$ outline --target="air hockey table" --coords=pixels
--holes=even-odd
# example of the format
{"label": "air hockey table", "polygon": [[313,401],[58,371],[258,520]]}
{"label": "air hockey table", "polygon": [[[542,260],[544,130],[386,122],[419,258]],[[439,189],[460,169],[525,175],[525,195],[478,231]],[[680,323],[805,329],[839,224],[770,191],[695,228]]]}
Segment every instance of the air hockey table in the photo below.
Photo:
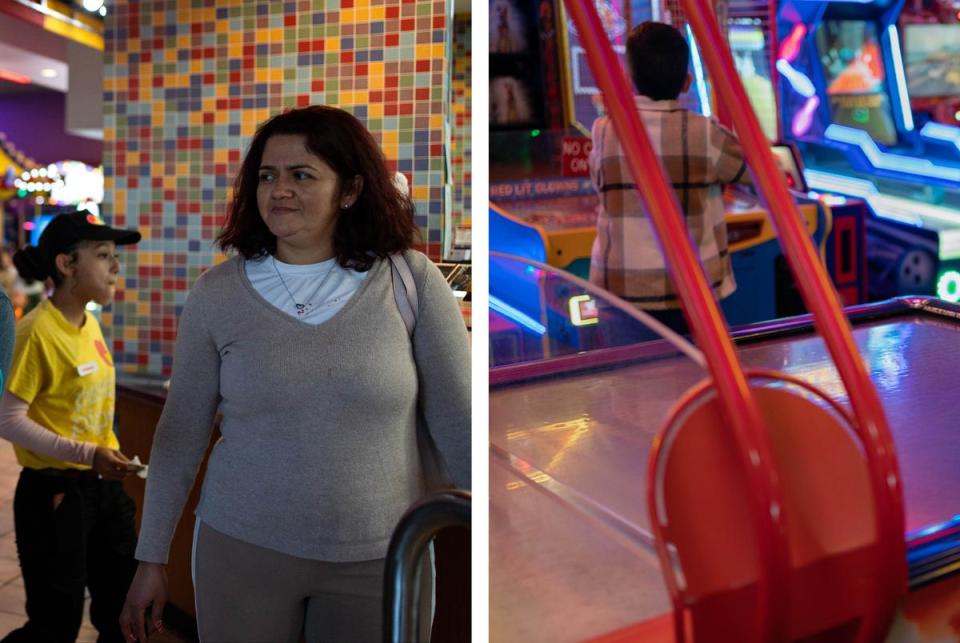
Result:
{"label": "air hockey table", "polygon": [[[539,288],[541,305],[559,308],[540,315],[540,326],[530,324],[534,316],[514,320],[515,311],[491,309],[490,434],[490,640],[580,641],[610,633],[671,610],[654,550],[645,503],[647,460],[652,439],[674,403],[707,373],[701,366],[664,341],[632,343],[638,322],[573,283],[563,273],[532,267],[523,260],[496,256],[491,257],[491,295],[508,286],[504,277],[527,281],[526,286]],[[960,378],[960,307],[939,300],[913,297],[847,308],[855,339],[881,397],[896,444],[904,487],[910,587],[915,590],[942,581],[960,568],[960,429],[955,419],[957,397],[952,387]],[[841,403],[847,403],[844,388],[809,315],[743,327],[733,332],[743,366],[780,370],[810,382]],[[563,318],[563,301],[592,299],[576,327]],[[527,334],[526,354],[516,354],[517,341],[503,341],[505,336]]]}

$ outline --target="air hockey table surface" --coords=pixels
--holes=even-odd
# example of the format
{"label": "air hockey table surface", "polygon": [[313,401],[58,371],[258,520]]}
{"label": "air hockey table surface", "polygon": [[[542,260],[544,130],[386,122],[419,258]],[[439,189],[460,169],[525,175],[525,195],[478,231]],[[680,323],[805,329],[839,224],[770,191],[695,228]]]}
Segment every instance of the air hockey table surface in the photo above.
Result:
{"label": "air hockey table surface", "polygon": [[[666,612],[670,605],[652,548],[645,494],[647,459],[652,439],[672,406],[688,388],[707,376],[703,368],[662,341],[616,345],[616,333],[598,333],[597,328],[639,323],[602,305],[592,344],[581,341],[569,352],[553,341],[544,359],[500,366],[497,354],[491,355],[490,392],[490,539],[491,632],[492,640],[581,640]],[[911,587],[930,583],[960,566],[960,426],[954,417],[960,384],[960,307],[930,298],[902,298],[848,309],[855,340],[883,402],[894,437],[903,480]],[[780,370],[810,382],[845,405],[846,391],[809,316],[747,326],[734,332],[743,366]],[[562,288],[568,297],[578,288],[560,278],[543,279],[539,271],[527,271],[531,279],[540,278],[544,288]]]}

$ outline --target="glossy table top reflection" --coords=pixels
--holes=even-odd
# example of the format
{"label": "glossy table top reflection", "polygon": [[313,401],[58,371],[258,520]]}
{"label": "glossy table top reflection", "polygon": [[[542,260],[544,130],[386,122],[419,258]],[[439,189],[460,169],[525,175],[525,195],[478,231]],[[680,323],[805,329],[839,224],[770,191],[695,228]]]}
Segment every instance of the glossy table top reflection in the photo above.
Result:
{"label": "glossy table top reflection", "polygon": [[[499,582],[512,572],[498,566],[512,558],[507,552],[526,537],[496,523],[499,503],[513,513],[516,490],[495,487],[494,468],[505,466],[502,454],[514,456],[511,472],[525,479],[527,485],[546,479],[540,501],[523,503],[524,519],[535,524],[561,512],[581,513],[581,521],[612,525],[626,525],[618,537],[634,538],[638,549],[650,549],[643,533],[648,529],[645,483],[650,442],[673,404],[706,373],[686,358],[673,357],[649,363],[635,363],[587,373],[562,374],[548,379],[495,387],[490,392],[491,490],[491,594],[510,585]],[[960,514],[960,428],[955,418],[960,380],[960,325],[938,318],[911,314],[854,325],[854,336],[882,399],[896,443],[903,480],[908,533]],[[811,331],[742,345],[738,349],[744,366],[781,370],[813,383],[829,395],[845,403],[845,392],[822,340]],[[629,578],[595,580],[582,574],[582,568],[555,557],[550,572],[552,584],[565,572],[583,595],[596,591],[637,592],[642,588],[660,595],[634,611],[631,623],[666,611],[667,599],[653,557],[646,561],[648,569]],[[583,547],[598,555],[609,546],[610,531],[601,529]],[[509,630],[510,613],[498,614],[491,603],[491,622]],[[576,598],[558,610],[578,610]],[[516,615],[512,625],[519,627],[528,616]],[[556,533],[540,533],[542,540],[561,537]]]}

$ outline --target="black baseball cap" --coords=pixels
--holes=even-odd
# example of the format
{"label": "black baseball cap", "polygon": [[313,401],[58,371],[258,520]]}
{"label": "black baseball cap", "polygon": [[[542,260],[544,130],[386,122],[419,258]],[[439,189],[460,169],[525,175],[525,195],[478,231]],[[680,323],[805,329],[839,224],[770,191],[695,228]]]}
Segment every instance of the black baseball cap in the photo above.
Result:
{"label": "black baseball cap", "polygon": [[105,224],[98,216],[86,211],[73,211],[59,214],[49,222],[41,235],[37,247],[44,256],[52,258],[79,242],[84,241],[112,241],[119,245],[135,244],[141,240],[141,233],[135,230],[113,228]]}

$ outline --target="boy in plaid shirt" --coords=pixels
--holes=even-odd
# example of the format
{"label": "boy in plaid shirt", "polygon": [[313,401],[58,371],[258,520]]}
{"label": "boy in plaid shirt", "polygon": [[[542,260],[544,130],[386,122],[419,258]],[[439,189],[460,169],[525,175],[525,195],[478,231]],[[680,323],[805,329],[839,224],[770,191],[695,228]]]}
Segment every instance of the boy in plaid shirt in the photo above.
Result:
{"label": "boy in plaid shirt", "polygon": [[[746,168],[739,142],[734,134],[714,121],[680,107],[677,98],[690,87],[689,48],[683,36],[670,25],[646,21],[632,30],[627,41],[628,62],[637,92],[635,103],[652,143],[675,190],[691,237],[717,299],[727,297],[737,289],[728,252],[722,192],[723,184],[738,182]],[[602,201],[591,258],[590,281],[633,303],[678,332],[688,332],[651,223],[641,203],[625,156],[609,117],[601,116],[592,127],[591,177]]]}

